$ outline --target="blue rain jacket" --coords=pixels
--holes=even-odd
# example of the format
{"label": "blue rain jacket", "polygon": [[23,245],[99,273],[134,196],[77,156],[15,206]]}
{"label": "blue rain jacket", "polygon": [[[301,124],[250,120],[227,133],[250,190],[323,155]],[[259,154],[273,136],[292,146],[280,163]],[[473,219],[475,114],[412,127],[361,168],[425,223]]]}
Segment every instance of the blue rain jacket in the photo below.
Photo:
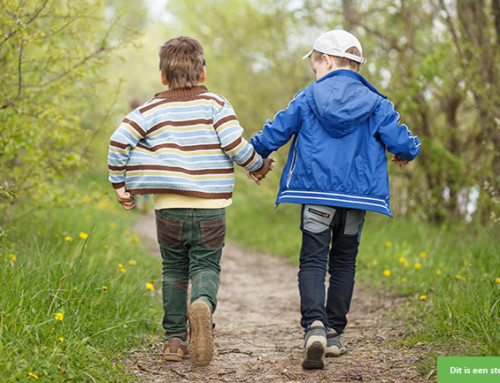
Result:
{"label": "blue rain jacket", "polygon": [[421,142],[400,121],[399,115],[392,104],[359,74],[349,70],[336,70],[312,83],[294,97],[286,109],[279,112],[272,121],[268,120],[263,129],[251,139],[251,143],[259,154],[266,157],[293,138],[287,161],[282,174],[276,203],[315,204],[375,211],[392,217],[389,203],[390,199],[386,149],[390,152],[407,160],[413,160],[421,151]]}

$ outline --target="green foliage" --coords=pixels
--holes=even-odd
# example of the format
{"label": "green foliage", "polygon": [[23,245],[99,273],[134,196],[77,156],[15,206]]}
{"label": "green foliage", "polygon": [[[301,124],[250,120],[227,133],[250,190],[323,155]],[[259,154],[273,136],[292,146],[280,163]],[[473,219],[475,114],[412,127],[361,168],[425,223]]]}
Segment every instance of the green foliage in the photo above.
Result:
{"label": "green foliage", "polygon": [[0,194],[0,222],[8,220],[13,207],[27,203],[35,208],[62,205],[72,200],[76,193],[73,186],[78,174],[88,166],[88,149],[100,127],[88,123],[92,118],[92,101],[103,78],[98,69],[105,65],[105,57],[118,46],[118,36],[120,46],[125,45],[131,31],[118,25],[117,20],[105,18],[102,0],[91,0],[75,2],[62,0],[44,1],[27,0],[22,2],[8,1],[2,3],[4,8],[0,16],[2,31],[0,42],[0,124],[3,128],[0,132],[0,181],[2,188]]}
{"label": "green foliage", "polygon": [[161,305],[157,291],[148,290],[145,283],[151,283],[158,289],[162,283],[157,279],[161,265],[159,260],[146,254],[150,251],[129,228],[135,220],[134,213],[126,214],[114,200],[114,193],[106,186],[94,185],[86,178],[83,201],[79,207],[33,212],[23,220],[17,220],[9,234],[0,238],[0,274],[3,292],[0,297],[0,382],[27,381],[31,373],[46,381],[76,381],[80,382],[105,381],[135,381],[135,377],[126,372],[122,363],[122,353],[143,343],[160,329]]}

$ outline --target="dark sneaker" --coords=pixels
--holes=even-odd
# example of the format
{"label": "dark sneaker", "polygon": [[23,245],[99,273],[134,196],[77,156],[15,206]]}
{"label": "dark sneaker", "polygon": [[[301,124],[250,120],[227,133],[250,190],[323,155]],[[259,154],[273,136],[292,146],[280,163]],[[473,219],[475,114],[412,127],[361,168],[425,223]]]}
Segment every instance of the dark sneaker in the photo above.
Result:
{"label": "dark sneaker", "polygon": [[164,347],[163,356],[163,361],[173,361],[180,362],[188,353],[188,348],[180,338],[174,338],[169,338]]}
{"label": "dark sneaker", "polygon": [[305,369],[320,369],[324,368],[325,362],[325,350],[327,345],[326,330],[322,322],[315,320],[307,330],[304,340],[304,351],[302,363],[302,367]]}
{"label": "dark sneaker", "polygon": [[342,341],[342,335],[336,332],[336,331],[332,329],[327,332],[327,338],[326,357],[333,357],[338,356],[345,353],[346,349]]}
{"label": "dark sneaker", "polygon": [[211,310],[205,302],[198,300],[193,303],[189,308],[188,312],[189,330],[189,341],[188,348],[191,361],[197,366],[207,366],[210,362],[213,356],[214,350],[213,330]]}

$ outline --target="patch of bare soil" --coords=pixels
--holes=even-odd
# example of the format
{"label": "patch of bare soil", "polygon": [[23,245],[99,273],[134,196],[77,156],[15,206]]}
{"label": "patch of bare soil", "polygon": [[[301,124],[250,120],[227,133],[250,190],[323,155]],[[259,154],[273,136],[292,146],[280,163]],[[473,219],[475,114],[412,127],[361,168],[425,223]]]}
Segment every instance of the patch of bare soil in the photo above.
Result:
{"label": "patch of bare soil", "polygon": [[[356,287],[349,315],[349,323],[343,338],[348,352],[336,358],[328,358],[325,368],[321,370],[303,370],[301,366],[303,335],[300,325],[299,300],[297,281],[297,268],[280,258],[244,250],[228,244],[223,251],[221,281],[218,299],[218,308],[214,314],[215,330],[215,351],[213,360],[208,367],[196,367],[187,359],[180,362],[162,362],[162,340],[160,335],[154,344],[130,352],[126,364],[133,370],[140,381],[156,383],[173,382],[290,382],[427,382],[414,367],[425,351],[421,348],[394,348],[394,340],[402,337],[403,325],[397,321],[388,320],[386,314],[398,304],[397,300],[386,295]],[[135,229],[142,238],[151,242],[152,249],[157,248],[153,214],[146,216]]]}

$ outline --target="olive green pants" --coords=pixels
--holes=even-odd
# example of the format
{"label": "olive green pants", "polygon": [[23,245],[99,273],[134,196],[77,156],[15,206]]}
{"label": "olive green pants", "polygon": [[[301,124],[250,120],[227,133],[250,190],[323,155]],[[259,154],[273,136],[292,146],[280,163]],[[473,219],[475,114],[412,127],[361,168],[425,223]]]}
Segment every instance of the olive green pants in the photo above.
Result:
{"label": "olive green pants", "polygon": [[156,211],[157,234],[162,257],[163,275],[162,287],[164,316],[162,324],[165,330],[165,340],[176,336],[185,340],[187,335],[188,285],[191,280],[191,293],[190,302],[202,300],[214,311],[217,305],[217,295],[220,278],[220,262],[226,230],[225,209],[164,209]]}

